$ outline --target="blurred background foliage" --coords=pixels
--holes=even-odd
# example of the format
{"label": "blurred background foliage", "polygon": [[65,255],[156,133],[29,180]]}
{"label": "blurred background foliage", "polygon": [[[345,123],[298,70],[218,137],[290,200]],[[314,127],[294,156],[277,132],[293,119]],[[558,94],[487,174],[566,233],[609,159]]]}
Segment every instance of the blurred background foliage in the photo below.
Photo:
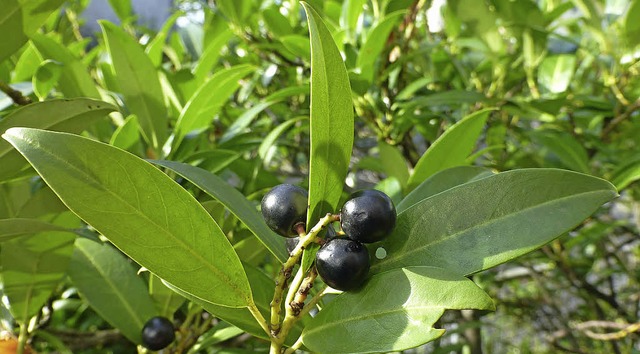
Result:
{"label": "blurred background foliage", "polygon": [[[473,277],[498,303],[496,313],[448,313],[439,324],[449,330],[441,340],[409,352],[458,353],[640,353],[640,336],[636,324],[640,314],[640,249],[639,228],[640,130],[640,0],[328,0],[308,0],[323,15],[342,54],[351,80],[356,117],[356,137],[352,169],[346,181],[350,189],[377,187],[399,200],[407,189],[410,170],[434,140],[465,115],[487,107],[495,107],[467,164],[502,171],[518,168],[553,167],[573,170],[608,179],[618,187],[621,196],[570,232],[536,252]],[[60,98],[91,97],[111,102],[122,110],[83,128],[84,134],[147,158],[164,158],[192,163],[220,175],[256,204],[269,186],[285,181],[305,185],[308,173],[309,137],[308,133],[310,52],[304,12],[297,0],[197,1],[78,0],[74,1],[35,1],[22,35],[4,32],[0,53],[0,120],[28,102]],[[136,349],[80,296],[72,274],[66,279],[63,268],[50,290],[44,294],[30,325],[35,332],[31,346],[41,352],[130,352]],[[29,217],[80,230],[91,236],[46,187],[28,170],[9,170],[6,159],[0,167],[0,218]],[[266,344],[241,334],[237,329],[196,317],[197,307],[175,299],[176,317],[186,331],[199,325],[191,352],[254,352],[266,348]],[[227,233],[241,257],[269,272],[274,270],[265,250],[221,205],[182,181],[204,204]],[[180,132],[166,143],[145,134],[146,114],[166,117],[166,126]],[[106,42],[102,32],[125,33],[138,40],[119,47]],[[5,302],[0,313],[2,330],[13,333],[14,322]],[[201,125],[182,127],[180,121],[185,112],[202,116]],[[144,112],[135,104],[137,98],[156,101],[155,110]],[[156,282],[155,296],[168,296]],[[4,262],[11,246],[1,244]],[[24,257],[39,250],[23,246]],[[23,2],[15,0],[2,0],[9,7]],[[127,71],[122,62],[139,63]],[[95,19],[106,19],[118,26],[102,22],[102,29]],[[3,284],[11,278],[4,269]]]}

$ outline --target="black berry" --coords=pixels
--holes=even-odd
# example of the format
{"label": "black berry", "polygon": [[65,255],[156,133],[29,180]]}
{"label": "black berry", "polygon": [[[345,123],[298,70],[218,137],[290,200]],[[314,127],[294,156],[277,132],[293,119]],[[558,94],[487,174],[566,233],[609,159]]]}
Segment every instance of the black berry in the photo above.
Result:
{"label": "black berry", "polygon": [[[285,242],[286,242],[286,247],[289,254],[291,254],[299,242],[300,238],[298,237],[294,237],[296,238],[287,238]],[[337,232],[335,230],[332,226],[328,226],[326,230],[326,238],[332,238],[337,236]]]}
{"label": "black berry", "polygon": [[326,242],[316,254],[316,268],[321,278],[326,284],[335,289],[345,291],[353,290],[359,287],[367,277],[370,266],[370,261],[367,248],[360,242],[345,238],[334,238]]}
{"label": "black berry", "polygon": [[385,194],[376,190],[363,190],[352,194],[350,198],[344,205],[341,210],[341,225],[342,229],[349,238],[365,243],[371,243],[380,241],[390,234],[393,230],[396,220],[396,210],[394,205],[390,198]]}
{"label": "black berry", "polygon": [[165,317],[157,316],[148,320],[145,324],[142,331],[142,342],[144,347],[151,350],[157,351],[165,348],[175,340],[175,330],[171,321]]}
{"label": "black berry", "polygon": [[297,237],[298,235],[294,228],[297,223],[306,223],[308,193],[305,189],[289,184],[281,184],[271,189],[263,198],[261,204],[262,215],[266,223],[272,230],[281,235],[287,237]]}

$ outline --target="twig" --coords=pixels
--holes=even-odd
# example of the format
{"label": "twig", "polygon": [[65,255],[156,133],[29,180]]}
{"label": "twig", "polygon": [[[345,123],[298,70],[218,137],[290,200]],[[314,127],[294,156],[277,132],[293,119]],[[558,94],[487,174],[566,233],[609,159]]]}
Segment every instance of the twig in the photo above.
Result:
{"label": "twig", "polygon": [[1,81],[0,82],[0,91],[1,91],[11,98],[13,102],[17,105],[21,105],[23,106],[32,103],[31,99],[28,97],[23,96],[21,92],[17,90],[14,89],[7,84]]}
{"label": "twig", "polygon": [[[633,323],[633,324],[604,321],[588,321],[574,325],[575,329],[579,330],[592,339],[607,341],[618,340],[623,338],[635,332],[640,331],[640,322]],[[597,333],[590,330],[592,328],[602,328],[600,329],[608,328],[619,329],[618,331],[610,333]]]}

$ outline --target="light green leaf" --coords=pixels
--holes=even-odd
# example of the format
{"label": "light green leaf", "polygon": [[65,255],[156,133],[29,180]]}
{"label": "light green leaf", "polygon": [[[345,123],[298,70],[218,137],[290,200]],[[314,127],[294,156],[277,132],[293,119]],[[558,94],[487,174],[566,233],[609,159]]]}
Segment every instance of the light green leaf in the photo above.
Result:
{"label": "light green leaf", "polygon": [[262,12],[262,16],[265,22],[267,28],[274,34],[278,37],[289,35],[293,33],[293,29],[287,18],[279,12],[277,8],[271,7],[266,9]]}
{"label": "light green leaf", "polygon": [[184,297],[171,289],[159,278],[151,273],[149,284],[149,292],[158,310],[160,315],[168,318],[172,318],[174,314],[186,300]]}
{"label": "light green leaf", "polygon": [[390,145],[383,141],[379,141],[378,145],[380,161],[385,174],[389,177],[395,177],[402,187],[405,187],[410,176],[408,167],[404,157],[396,147]]}
{"label": "light green leaf", "polygon": [[99,99],[100,95],[93,80],[89,74],[88,68],[77,58],[70,52],[68,48],[51,38],[41,34],[34,34],[32,38],[32,43],[44,58],[53,60],[63,65],[57,87],[59,91],[63,93],[66,98],[87,97]]}
{"label": "light green leaf", "polygon": [[371,272],[376,273],[391,269],[409,266],[438,266],[456,273],[467,275],[487,269],[515,258],[536,249],[573,228],[597,210],[601,205],[617,196],[615,188],[605,180],[570,171],[551,169],[523,169],[501,173],[457,186],[423,200],[399,213],[394,231],[382,244],[388,253],[387,257],[372,265]]}
{"label": "light green leaf", "polygon": [[132,8],[131,0],[109,0],[109,3],[118,17],[123,23],[129,20],[133,13]]}
{"label": "light green leaf", "polygon": [[[114,106],[104,102],[85,98],[76,99],[58,99],[34,103],[16,110],[0,122],[0,133],[4,133],[8,129],[12,127],[26,127],[79,133],[96,121],[117,110]],[[19,174],[28,164],[20,154],[6,141],[0,141],[0,163],[3,167],[0,171],[0,181],[9,179]]]}
{"label": "light green leaf", "polygon": [[356,34],[356,30],[359,18],[363,11],[363,7],[367,1],[364,0],[347,0],[342,3],[341,15],[339,23],[340,23],[340,27],[345,29],[347,37],[351,40],[355,40]]}
{"label": "light green leaf", "polygon": [[27,158],[44,180],[71,210],[106,237],[126,254],[153,273],[197,297],[223,306],[244,307],[252,303],[251,293],[248,282],[238,258],[226,237],[204,209],[193,196],[152,165],[131,154],[111,146],[74,135],[23,128],[12,128],[2,136],[8,140]]}
{"label": "light green leaf", "polygon": [[226,28],[216,34],[215,38],[208,44],[193,70],[194,80],[194,84],[198,87],[205,82],[208,75],[217,62],[222,49],[234,35],[232,29]]}
{"label": "light green leaf", "polygon": [[40,220],[27,218],[13,218],[9,219],[0,219],[0,242],[7,241],[18,237],[30,235],[46,231],[67,231],[65,228],[46,222]]}
{"label": "light green leaf", "polygon": [[35,73],[42,60],[38,52],[33,45],[28,45],[24,50],[20,56],[15,64],[14,70],[11,74],[11,82],[15,83],[20,82],[31,81],[32,77]]}
{"label": "light green leaf", "polygon": [[376,24],[368,34],[365,41],[358,54],[356,65],[360,70],[363,76],[370,81],[373,79],[375,61],[378,60],[384,48],[387,43],[387,39],[399,19],[404,15],[406,11],[402,10],[387,15],[383,20]]}
{"label": "light green leaf", "polygon": [[473,150],[475,146],[490,113],[494,109],[485,109],[467,116],[446,130],[427,150],[415,166],[414,171],[408,182],[408,189],[412,190],[419,184],[430,176],[437,172],[448,168],[467,164],[466,159]]}
{"label": "light green leaf", "polygon": [[411,97],[409,98],[409,102],[402,105],[406,109],[415,107],[452,105],[469,104],[473,104],[486,101],[487,99],[483,94],[475,91],[455,90],[434,93],[427,96]]}
{"label": "light green leaf", "polygon": [[184,16],[184,13],[180,11],[175,11],[165,22],[161,29],[145,48],[145,52],[155,67],[159,67],[162,63],[162,56],[166,41],[169,31],[173,28],[174,24],[179,17]]}
{"label": "light green leaf", "polygon": [[267,154],[278,138],[288,129],[296,123],[307,118],[308,117],[297,117],[289,119],[282,123],[272,130],[267,135],[263,140],[258,149],[258,153],[260,157],[263,161],[263,163],[267,163]]}
{"label": "light green leaf", "polygon": [[46,60],[39,66],[32,80],[34,91],[38,97],[42,100],[46,99],[49,93],[57,83],[61,75],[62,71],[62,66],[61,64],[51,60]]}
{"label": "light green leaf", "polygon": [[311,228],[325,213],[336,213],[349,165],[353,143],[354,127],[353,108],[348,74],[339,51],[331,35],[318,13],[303,1],[302,3],[307,15],[311,44],[311,107],[310,128],[311,140],[309,178],[309,212],[307,218],[307,228]]}
{"label": "light green leaf", "polygon": [[640,1],[636,0],[632,0],[630,5],[628,9],[624,18],[624,31],[623,29],[624,36],[630,48],[634,48],[640,44],[640,21],[637,20],[640,18]]}
{"label": "light green leaf", "polygon": [[131,151],[135,146],[139,144],[139,126],[137,116],[133,115],[129,115],[121,126],[116,129],[111,138],[109,144],[124,150]]}
{"label": "light green leaf", "polygon": [[577,61],[576,55],[570,54],[560,54],[545,57],[538,68],[538,81],[541,88],[551,93],[563,93],[568,89],[574,74]]}
{"label": "light green leaf", "polygon": [[25,323],[40,310],[64,275],[72,252],[75,235],[62,231],[48,231],[28,236],[22,237],[3,242],[0,251],[0,263],[4,295],[8,298],[12,315],[20,323]]}
{"label": "light green leaf", "polygon": [[62,0],[32,0],[28,1],[18,0],[3,0],[2,5],[2,13],[0,16],[0,33],[4,34],[0,44],[0,63],[23,46],[34,33],[42,26],[49,16],[55,12],[65,2]]}
{"label": "light green leaf", "polygon": [[68,270],[69,277],[82,296],[98,314],[130,340],[140,345],[142,328],[147,320],[158,314],[144,282],[136,273],[136,271],[126,257],[110,246],[87,239],[78,238],[76,242],[76,246]]}
{"label": "light green leaf", "polygon": [[618,190],[621,190],[627,187],[632,183],[640,179],[640,160],[636,159],[626,163],[621,164],[612,174],[611,180]]}
{"label": "light green leaf", "polygon": [[286,49],[290,51],[293,54],[301,58],[307,62],[311,60],[310,41],[307,37],[299,35],[290,35],[286,36],[281,36],[280,40]]}
{"label": "light green leaf", "polygon": [[191,132],[205,129],[210,125],[213,118],[219,111],[230,96],[240,85],[240,80],[256,69],[253,65],[243,64],[221,70],[217,72],[204,84],[198,89],[184,107],[176,124],[174,140],[172,144],[174,150],[178,147],[184,137]]}
{"label": "light green leaf", "polygon": [[472,166],[457,166],[440,171],[432,175],[420,184],[399,203],[396,207],[397,213],[400,213],[413,205],[429,197],[459,185],[489,176],[495,174],[490,170],[484,167]]}
{"label": "light green leaf", "polygon": [[323,308],[305,327],[302,338],[306,347],[313,351],[328,353],[371,353],[399,351],[419,346],[440,337],[445,330],[431,328],[447,309],[470,309],[493,310],[494,305],[490,297],[471,281],[461,276],[451,274],[443,269],[431,267],[407,267],[375,275],[365,284],[364,288],[356,292],[343,293]]}
{"label": "light green leaf", "polygon": [[120,27],[107,21],[100,21],[108,51],[110,55],[116,75],[117,82],[128,110],[138,117],[144,138],[154,149],[159,150],[167,137],[167,115],[160,81],[154,65],[138,43]]}
{"label": "light green leaf", "polygon": [[241,193],[219,177],[203,169],[186,164],[172,161],[157,160],[151,162],[170,169],[182,176],[224,205],[228,209],[259,239],[280,262],[286,261],[288,257],[283,241],[282,237],[274,233],[266,224],[254,205],[249,202]]}

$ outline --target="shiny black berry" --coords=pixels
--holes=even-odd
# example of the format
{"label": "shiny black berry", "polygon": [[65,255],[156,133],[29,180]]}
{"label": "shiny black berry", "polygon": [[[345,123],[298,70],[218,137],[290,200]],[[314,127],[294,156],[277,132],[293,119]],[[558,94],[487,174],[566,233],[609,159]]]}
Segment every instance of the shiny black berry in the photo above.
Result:
{"label": "shiny black berry", "polygon": [[157,316],[148,320],[145,324],[142,331],[142,342],[144,347],[151,350],[157,351],[165,348],[175,340],[175,330],[171,321],[165,317]]}
{"label": "shiny black berry", "polygon": [[367,248],[359,242],[345,238],[334,238],[326,242],[316,254],[316,268],[321,278],[326,284],[335,289],[345,291],[353,290],[359,287],[367,277],[370,266],[370,261]]}
{"label": "shiny black berry", "polygon": [[396,222],[396,210],[394,205],[390,198],[382,192],[375,190],[363,190],[352,194],[350,198],[344,205],[341,210],[341,225],[342,229],[349,238],[365,243],[372,243],[382,240],[392,232]]}
{"label": "shiny black berry", "polygon": [[287,237],[297,237],[298,235],[294,228],[297,223],[306,223],[308,192],[300,187],[288,184],[281,184],[271,189],[263,198],[261,204],[262,215],[266,223],[272,230],[281,235]]}

